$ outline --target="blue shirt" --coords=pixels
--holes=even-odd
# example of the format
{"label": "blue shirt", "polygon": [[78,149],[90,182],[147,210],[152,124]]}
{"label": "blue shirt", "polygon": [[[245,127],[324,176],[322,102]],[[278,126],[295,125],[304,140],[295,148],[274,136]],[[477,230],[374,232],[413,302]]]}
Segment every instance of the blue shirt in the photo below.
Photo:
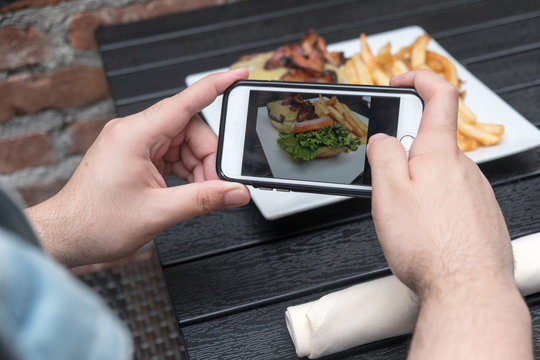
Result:
{"label": "blue shirt", "polygon": [[8,196],[0,189],[0,359],[41,359],[45,360],[78,359],[131,359],[133,355],[132,341],[128,330],[111,312],[101,298],[43,252],[23,214]]}

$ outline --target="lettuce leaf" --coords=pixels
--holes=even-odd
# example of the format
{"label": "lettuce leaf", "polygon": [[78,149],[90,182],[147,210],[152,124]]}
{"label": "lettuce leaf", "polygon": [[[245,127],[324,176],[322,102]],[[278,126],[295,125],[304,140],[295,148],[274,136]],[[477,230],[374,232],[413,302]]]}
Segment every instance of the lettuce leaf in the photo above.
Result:
{"label": "lettuce leaf", "polygon": [[315,158],[321,147],[345,147],[352,151],[356,151],[361,141],[359,138],[351,138],[344,125],[333,123],[332,125],[319,129],[296,134],[292,132],[281,132],[277,141],[280,147],[290,155],[294,160],[303,160],[307,161]]}

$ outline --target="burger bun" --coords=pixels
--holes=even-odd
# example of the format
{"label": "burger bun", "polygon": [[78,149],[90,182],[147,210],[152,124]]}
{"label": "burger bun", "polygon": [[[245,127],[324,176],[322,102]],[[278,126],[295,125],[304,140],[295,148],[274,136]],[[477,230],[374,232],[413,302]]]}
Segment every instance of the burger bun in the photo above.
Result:
{"label": "burger bun", "polygon": [[330,157],[335,156],[341,153],[347,149],[344,147],[321,147],[318,153],[317,152],[317,157],[322,158]]}

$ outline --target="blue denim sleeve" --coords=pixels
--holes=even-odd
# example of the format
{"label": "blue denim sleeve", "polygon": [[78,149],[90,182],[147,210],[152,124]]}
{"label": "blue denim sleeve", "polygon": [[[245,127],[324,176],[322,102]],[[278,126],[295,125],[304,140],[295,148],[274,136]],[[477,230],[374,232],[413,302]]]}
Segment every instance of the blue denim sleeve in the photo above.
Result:
{"label": "blue denim sleeve", "polygon": [[0,359],[41,359],[45,360],[80,359],[131,359],[133,355],[132,341],[128,330],[112,313],[99,297],[62,267],[51,259],[38,248],[18,239],[17,235],[0,227]]}

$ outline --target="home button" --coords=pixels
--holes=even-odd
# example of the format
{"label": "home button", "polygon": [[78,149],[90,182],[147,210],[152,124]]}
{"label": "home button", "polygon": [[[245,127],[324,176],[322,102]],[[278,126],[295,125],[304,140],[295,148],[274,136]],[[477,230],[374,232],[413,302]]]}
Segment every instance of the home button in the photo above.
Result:
{"label": "home button", "polygon": [[414,137],[411,135],[405,135],[400,138],[400,141],[402,145],[403,145],[407,153],[408,153],[411,147],[414,140]]}

